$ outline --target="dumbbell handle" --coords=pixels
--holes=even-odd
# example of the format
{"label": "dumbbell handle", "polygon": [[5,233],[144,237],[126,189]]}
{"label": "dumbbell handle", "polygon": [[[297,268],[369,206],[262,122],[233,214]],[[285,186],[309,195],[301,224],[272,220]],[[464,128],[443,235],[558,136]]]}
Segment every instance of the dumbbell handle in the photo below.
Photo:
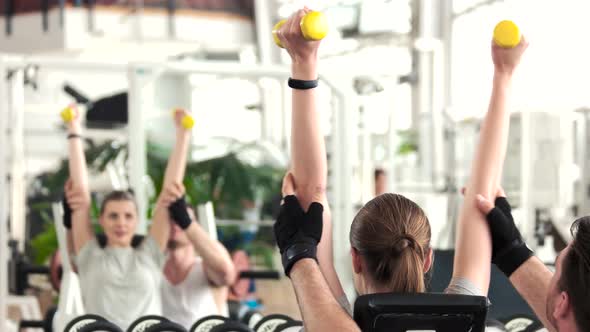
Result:
{"label": "dumbbell handle", "polygon": [[280,279],[280,275],[278,271],[271,270],[261,271],[257,271],[251,270],[249,271],[241,271],[239,275],[240,280],[241,279]]}
{"label": "dumbbell handle", "polygon": [[22,270],[24,272],[27,274],[48,274],[51,272],[50,271],[49,267],[45,266],[27,265],[25,265]]}
{"label": "dumbbell handle", "polygon": [[22,328],[43,328],[44,326],[44,321],[34,320],[21,320],[19,323],[19,329]]}

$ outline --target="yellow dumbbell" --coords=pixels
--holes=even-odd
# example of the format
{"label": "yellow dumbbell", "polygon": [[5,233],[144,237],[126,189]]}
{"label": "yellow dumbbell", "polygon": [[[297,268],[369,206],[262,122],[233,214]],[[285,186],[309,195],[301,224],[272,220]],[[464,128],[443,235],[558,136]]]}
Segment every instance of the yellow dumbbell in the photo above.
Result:
{"label": "yellow dumbbell", "polygon": [[184,116],[181,122],[182,126],[187,130],[193,128],[195,122],[194,118],[190,115],[189,116],[188,114]]}
{"label": "yellow dumbbell", "polygon": [[[316,11],[311,11],[304,16],[301,20],[300,25],[301,31],[305,39],[312,41],[316,41],[321,40],[327,35],[328,31],[328,23],[326,18],[324,14],[320,12]],[[274,27],[272,31],[274,41],[279,47],[284,48],[278,36],[278,32],[281,27],[285,24],[286,20],[280,20]]]}
{"label": "yellow dumbbell", "polygon": [[[195,122],[194,118],[189,114],[185,114],[187,115],[184,115],[181,121],[181,124],[183,128],[187,129],[187,130],[192,128],[194,126]],[[172,112],[173,117],[175,117],[177,112],[180,112],[184,110],[180,109],[174,109]]]}
{"label": "yellow dumbbell", "polygon": [[71,122],[75,117],[75,111],[73,107],[68,107],[64,109],[63,109],[60,114],[64,122]]}
{"label": "yellow dumbbell", "polygon": [[494,42],[499,46],[506,48],[512,48],[517,46],[520,42],[521,38],[521,34],[518,26],[514,22],[507,20],[505,20],[498,23],[494,29],[493,38]]}

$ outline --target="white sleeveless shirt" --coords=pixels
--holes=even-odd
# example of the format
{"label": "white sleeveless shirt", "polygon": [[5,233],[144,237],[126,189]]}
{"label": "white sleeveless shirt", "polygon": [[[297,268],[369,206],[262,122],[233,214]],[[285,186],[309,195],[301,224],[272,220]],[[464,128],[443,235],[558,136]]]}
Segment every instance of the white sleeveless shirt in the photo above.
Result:
{"label": "white sleeveless shirt", "polygon": [[[212,290],[204,270],[202,260],[197,258],[191,270],[185,279],[177,285],[173,285],[164,275],[161,287],[162,310],[163,316],[174,322],[179,324],[188,329],[198,320],[206,316],[220,314],[219,310],[213,296]],[[228,316],[226,312],[221,314]]]}

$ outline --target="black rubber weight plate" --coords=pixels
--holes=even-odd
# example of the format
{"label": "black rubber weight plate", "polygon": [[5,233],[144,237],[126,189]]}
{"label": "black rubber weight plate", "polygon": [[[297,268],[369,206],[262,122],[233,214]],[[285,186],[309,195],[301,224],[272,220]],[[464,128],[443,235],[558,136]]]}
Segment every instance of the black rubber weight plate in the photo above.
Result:
{"label": "black rubber weight plate", "polygon": [[529,326],[533,325],[534,321],[534,320],[530,318],[525,316],[521,317],[515,316],[508,320],[505,325],[507,331],[512,332],[524,332]]}
{"label": "black rubber weight plate", "polygon": [[182,326],[178,324],[173,322],[168,321],[166,322],[162,322],[158,324],[150,326],[150,327],[145,330],[145,332],[187,332],[187,330]]}
{"label": "black rubber weight plate", "polygon": [[293,320],[288,316],[280,314],[272,314],[265,317],[259,321],[256,325],[254,329],[257,332],[274,332],[277,327]]}
{"label": "black rubber weight plate", "polygon": [[127,332],[143,332],[148,328],[153,325],[163,322],[167,322],[170,321],[166,318],[162,316],[156,315],[150,315],[142,317],[141,317],[137,319],[128,327]]}
{"label": "black rubber weight plate", "polygon": [[87,325],[96,321],[106,321],[106,319],[98,315],[88,314],[81,316],[75,318],[69,322],[66,326],[64,330],[64,332],[78,332],[83,326]]}
{"label": "black rubber weight plate", "polygon": [[292,320],[292,321],[279,325],[275,330],[275,332],[300,332],[303,326],[303,322],[299,321]]}
{"label": "black rubber weight plate", "polygon": [[264,317],[259,311],[252,310],[247,312],[246,313],[243,317],[242,316],[241,322],[247,325],[252,328],[254,328],[259,321]]}
{"label": "black rubber weight plate", "polygon": [[96,321],[94,322],[86,325],[79,329],[79,332],[123,332],[122,329],[110,322],[106,321]]}
{"label": "black rubber weight plate", "polygon": [[210,332],[212,328],[218,325],[220,325],[224,323],[228,320],[226,317],[218,315],[211,315],[213,316],[208,316],[203,318],[199,320],[190,328],[190,332]]}
{"label": "black rubber weight plate", "polygon": [[235,321],[229,321],[225,323],[214,327],[213,327],[210,332],[253,332],[253,330],[246,325],[242,323]]}

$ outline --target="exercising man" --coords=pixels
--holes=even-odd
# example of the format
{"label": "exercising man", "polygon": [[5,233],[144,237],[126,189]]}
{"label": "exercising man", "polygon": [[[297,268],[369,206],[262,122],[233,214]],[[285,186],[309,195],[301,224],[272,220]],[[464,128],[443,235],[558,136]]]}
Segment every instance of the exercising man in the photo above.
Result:
{"label": "exercising man", "polygon": [[157,202],[154,214],[154,220],[165,218],[172,224],[168,242],[167,259],[164,265],[164,279],[161,284],[162,312],[165,317],[189,329],[196,320],[209,315],[227,315],[227,300],[228,286],[234,283],[236,274],[232,260],[226,248],[219,242],[210,238],[206,231],[198,224],[192,209],[188,208],[184,198],[185,189],[182,185],[186,166],[186,161],[190,138],[190,132],[181,125],[183,117],[189,114],[183,110],[178,110],[175,115],[176,133],[176,141],[168,162],[163,188]]}
{"label": "exercising man", "polygon": [[548,330],[562,332],[575,332],[590,331],[590,307],[587,300],[590,294],[590,217],[582,217],[575,221],[571,227],[573,241],[557,256],[555,264],[555,273],[551,272],[540,259],[534,256],[532,251],[528,248],[514,222],[511,212],[511,207],[501,191],[494,204],[479,194],[477,201],[478,208],[485,214],[491,231],[493,247],[493,262],[500,268],[542,321]]}

